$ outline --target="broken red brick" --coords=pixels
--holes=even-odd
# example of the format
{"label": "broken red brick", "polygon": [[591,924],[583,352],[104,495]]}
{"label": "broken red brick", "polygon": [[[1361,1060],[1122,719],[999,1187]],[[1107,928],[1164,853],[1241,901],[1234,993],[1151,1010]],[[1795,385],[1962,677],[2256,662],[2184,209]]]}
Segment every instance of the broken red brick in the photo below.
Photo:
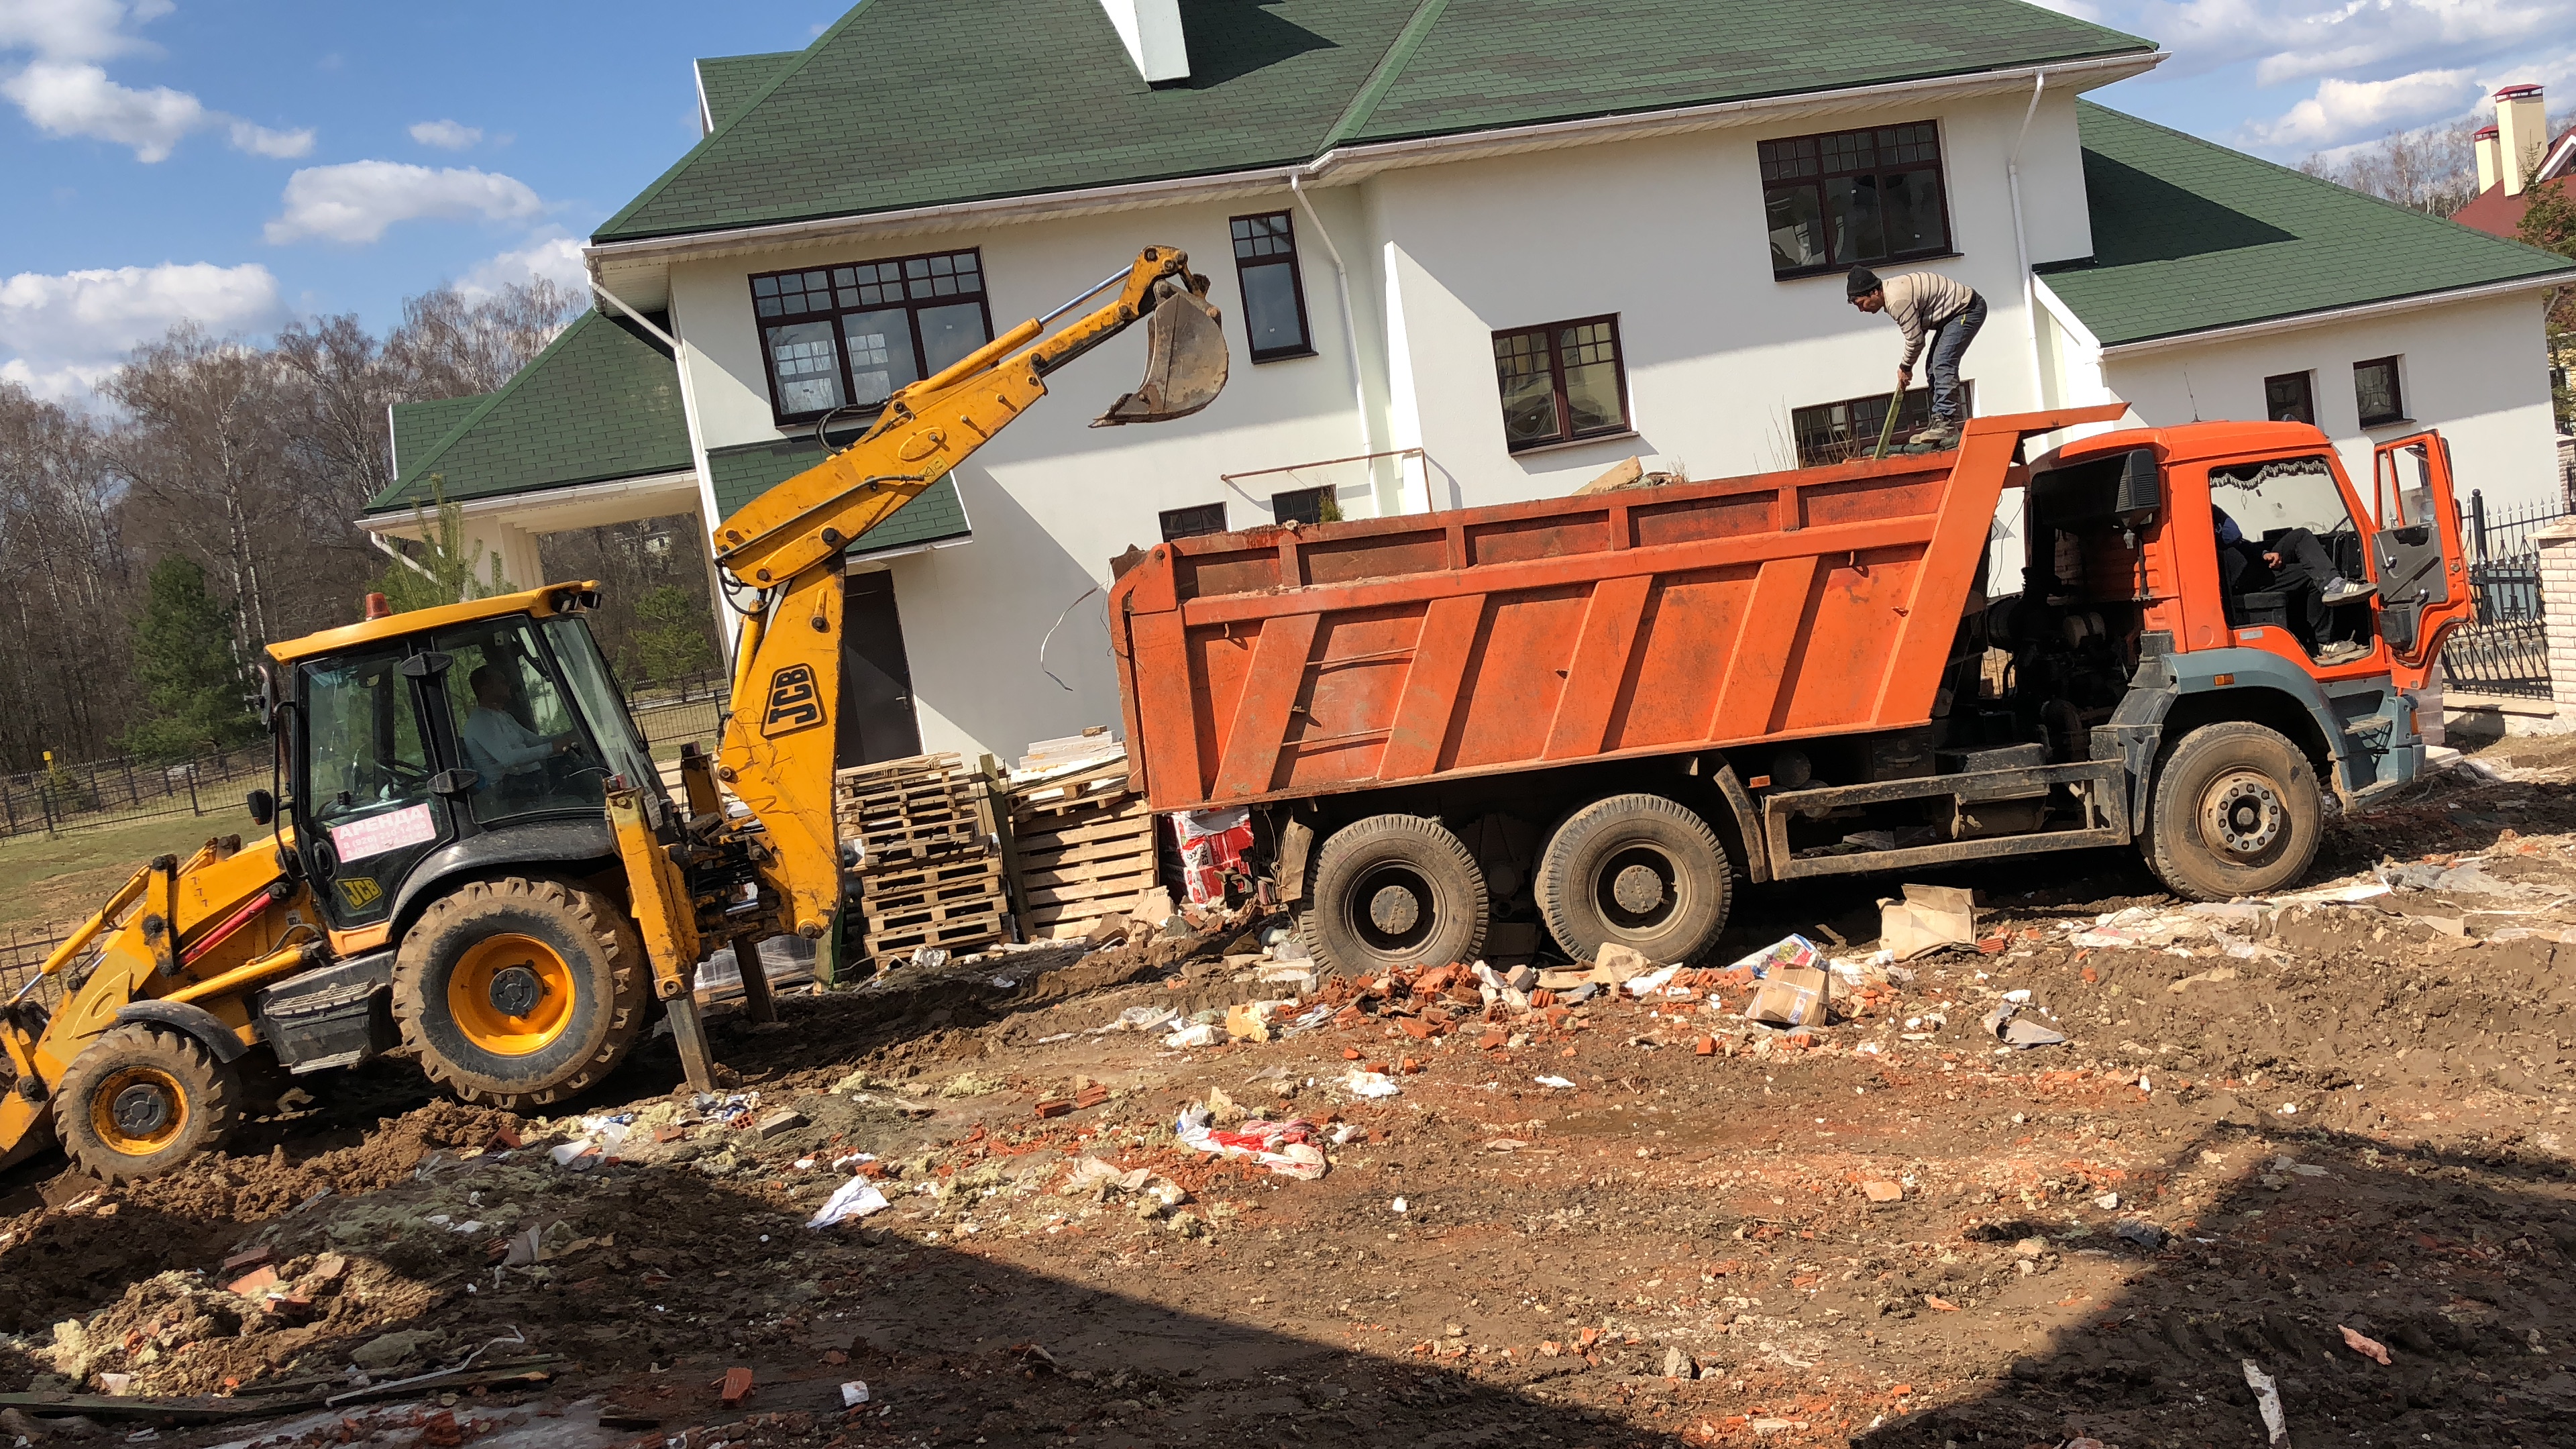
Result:
{"label": "broken red brick", "polygon": [[729,1367],[721,1381],[720,1400],[724,1407],[738,1407],[749,1397],[753,1388],[754,1372],[749,1367]]}
{"label": "broken red brick", "polygon": [[1075,1108],[1087,1109],[1101,1105],[1109,1099],[1110,1093],[1106,1086],[1095,1083],[1085,1087],[1076,1094],[1073,1100]]}
{"label": "broken red brick", "polygon": [[1417,1018],[1403,1020],[1399,1024],[1406,1034],[1418,1040],[1428,1040],[1432,1034],[1432,1025]]}
{"label": "broken red brick", "polygon": [[1489,1029],[1481,1036],[1479,1044],[1480,1049],[1491,1050],[1503,1048],[1508,1040],[1507,1034],[1499,1029]]}
{"label": "broken red brick", "polygon": [[220,1265],[219,1272],[227,1275],[245,1272],[251,1268],[270,1262],[273,1251],[268,1247],[262,1246],[249,1249],[225,1259]]}
{"label": "broken red brick", "polygon": [[665,1144],[682,1140],[688,1133],[688,1128],[678,1124],[665,1124],[654,1129],[653,1141],[658,1144]]}
{"label": "broken red brick", "polygon": [[1896,1182],[1884,1180],[1870,1180],[1862,1183],[1861,1187],[1868,1200],[1875,1203],[1890,1203],[1902,1200],[1904,1194],[1902,1186]]}
{"label": "broken red brick", "polygon": [[464,1442],[464,1433],[451,1410],[441,1410],[422,1423],[419,1443],[439,1449],[453,1449]]}
{"label": "broken red brick", "polygon": [[1038,1101],[1035,1105],[1035,1114],[1041,1118],[1051,1118],[1065,1115],[1074,1110],[1075,1102],[1065,1099],[1047,1099]]}
{"label": "broken red brick", "polygon": [[264,1265],[227,1285],[232,1292],[246,1296],[257,1294],[279,1283],[280,1279],[274,1267]]}

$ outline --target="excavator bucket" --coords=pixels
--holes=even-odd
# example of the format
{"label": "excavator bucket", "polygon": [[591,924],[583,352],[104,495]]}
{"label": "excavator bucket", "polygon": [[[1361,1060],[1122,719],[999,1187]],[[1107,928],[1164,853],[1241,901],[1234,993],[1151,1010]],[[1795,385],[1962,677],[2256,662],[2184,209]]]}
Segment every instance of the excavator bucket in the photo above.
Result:
{"label": "excavator bucket", "polygon": [[1218,310],[1175,277],[1166,277],[1154,284],[1155,306],[1146,319],[1148,354],[1145,376],[1136,390],[1122,397],[1090,425],[1096,427],[1167,421],[1194,414],[1213,402],[1227,382],[1229,359]]}

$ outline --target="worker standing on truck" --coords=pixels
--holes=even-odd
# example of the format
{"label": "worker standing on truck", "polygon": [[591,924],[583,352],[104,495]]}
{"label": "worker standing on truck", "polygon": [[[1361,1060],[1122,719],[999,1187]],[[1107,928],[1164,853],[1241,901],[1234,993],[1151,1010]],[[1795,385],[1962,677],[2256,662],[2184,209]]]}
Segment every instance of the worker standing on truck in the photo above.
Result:
{"label": "worker standing on truck", "polygon": [[1900,328],[1906,345],[1898,370],[1898,394],[1910,386],[1914,365],[1929,343],[1933,422],[1910,438],[1911,444],[1938,449],[1957,445],[1960,424],[1959,373],[1961,358],[1986,319],[1987,305],[1981,295],[1965,283],[1931,272],[1906,273],[1882,279],[1867,267],[1854,267],[1847,277],[1847,295],[1853,306],[1866,313],[1887,312]]}

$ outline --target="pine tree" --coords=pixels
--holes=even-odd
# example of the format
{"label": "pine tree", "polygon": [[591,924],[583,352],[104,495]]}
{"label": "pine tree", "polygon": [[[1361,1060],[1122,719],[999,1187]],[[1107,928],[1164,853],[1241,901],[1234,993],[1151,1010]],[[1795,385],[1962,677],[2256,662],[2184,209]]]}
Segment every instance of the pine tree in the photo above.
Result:
{"label": "pine tree", "polygon": [[428,509],[415,501],[414,512],[421,550],[409,566],[397,562],[379,575],[374,585],[395,612],[437,607],[510,592],[512,587],[504,578],[500,556],[490,555],[487,568],[483,543],[467,539],[461,506],[444,497],[442,474],[429,477],[432,499]]}
{"label": "pine tree", "polygon": [[161,760],[179,760],[255,738],[260,726],[247,701],[248,692],[225,609],[208,594],[204,569],[193,560],[171,555],[156,565],[149,575],[146,608],[134,626],[136,671],[145,693],[145,716],[127,731],[126,749],[138,755]]}
{"label": "pine tree", "polygon": [[663,585],[647,591],[637,603],[636,614],[648,627],[636,631],[632,646],[646,676],[656,684],[669,685],[712,670],[718,659],[708,633],[708,614],[686,590],[675,585]]}
{"label": "pine tree", "polygon": [[[2526,207],[2518,227],[2518,237],[2525,243],[2563,256],[2576,257],[2576,197],[2560,182],[2547,182],[2530,187],[2525,193]],[[2572,395],[2567,379],[2568,366],[2576,357],[2576,298],[2568,287],[2552,291],[2545,316],[2546,342],[2551,362],[2553,400],[2558,430],[2565,433],[2576,422],[2576,395]]]}

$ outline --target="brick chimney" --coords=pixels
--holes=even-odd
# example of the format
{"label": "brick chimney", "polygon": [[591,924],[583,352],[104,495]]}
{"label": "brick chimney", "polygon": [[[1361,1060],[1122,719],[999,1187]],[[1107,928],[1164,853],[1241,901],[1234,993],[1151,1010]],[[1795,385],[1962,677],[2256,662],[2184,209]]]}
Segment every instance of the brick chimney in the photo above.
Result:
{"label": "brick chimney", "polygon": [[2498,127],[2490,125],[2475,132],[2473,138],[2479,195],[2496,187],[2502,177]]}
{"label": "brick chimney", "polygon": [[1191,72],[1180,14],[1180,0],[1099,0],[1141,77],[1151,85],[1186,80]]}
{"label": "brick chimney", "polygon": [[2549,141],[2541,85],[2525,84],[2503,88],[2494,94],[2497,113],[2500,178],[2506,195],[2520,195],[2544,158]]}

